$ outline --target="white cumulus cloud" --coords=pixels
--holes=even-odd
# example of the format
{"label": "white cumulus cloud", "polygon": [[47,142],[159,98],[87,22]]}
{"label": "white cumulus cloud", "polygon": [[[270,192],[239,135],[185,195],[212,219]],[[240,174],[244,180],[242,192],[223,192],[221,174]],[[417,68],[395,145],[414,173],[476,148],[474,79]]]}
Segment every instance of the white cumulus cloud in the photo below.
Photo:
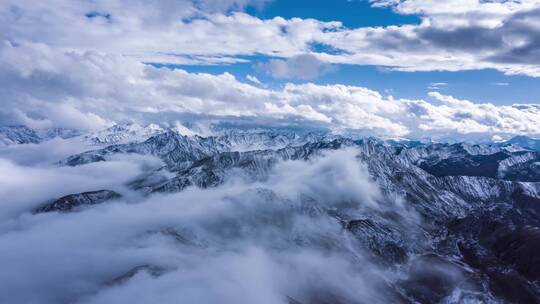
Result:
{"label": "white cumulus cloud", "polygon": [[[143,64],[134,58],[94,52],[61,51],[41,44],[24,44],[19,46],[7,45],[0,49],[0,62],[4,68],[0,72],[0,76],[6,85],[0,88],[5,105],[0,111],[3,122],[43,126],[73,127],[83,129],[99,128],[115,121],[134,120],[142,123],[157,122],[168,122],[172,125],[175,121],[190,117],[197,120],[225,120],[242,122],[263,121],[269,124],[292,124],[308,127],[326,128],[336,131],[352,131],[367,135],[420,138],[491,138],[492,134],[507,135],[522,134],[538,136],[540,128],[540,108],[534,105],[498,106],[487,103],[477,103],[435,93],[430,94],[431,101],[401,99],[383,95],[367,88],[343,85],[287,84],[280,88],[267,88],[244,83],[227,73],[216,75],[201,73],[190,73],[180,69],[157,68]],[[40,60],[27,60],[33,57]]]}

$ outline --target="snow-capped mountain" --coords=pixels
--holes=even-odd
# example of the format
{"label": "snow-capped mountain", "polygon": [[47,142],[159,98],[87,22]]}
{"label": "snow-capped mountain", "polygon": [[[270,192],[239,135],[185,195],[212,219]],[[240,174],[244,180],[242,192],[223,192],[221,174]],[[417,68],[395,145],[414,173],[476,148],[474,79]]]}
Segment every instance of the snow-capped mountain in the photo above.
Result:
{"label": "snow-capped mountain", "polygon": [[182,135],[175,131],[169,129],[142,142],[132,142],[125,144],[118,144],[72,156],[60,163],[72,166],[97,161],[102,161],[113,155],[121,153],[132,153],[158,156],[171,168],[177,169],[186,167],[192,162],[220,152],[245,151],[252,151],[281,148],[291,146],[296,146],[310,142],[314,142],[334,137],[311,133],[301,134],[273,132],[246,133],[235,131],[228,132],[222,135],[206,137]]}
{"label": "snow-capped mountain", "polygon": [[0,146],[4,146],[31,143],[35,144],[56,138],[77,140],[89,146],[104,147],[114,144],[141,142],[155,135],[166,132],[166,129],[156,124],[150,124],[144,127],[135,123],[125,123],[123,124],[116,124],[110,127],[97,131],[86,132],[77,130],[62,128],[51,128],[36,130],[23,126],[10,126],[0,127]]}
{"label": "snow-capped mountain", "polygon": [[68,212],[73,210],[78,207],[83,207],[108,201],[119,198],[122,196],[114,191],[106,190],[100,190],[96,191],[88,192],[67,195],[44,205],[40,207],[35,210],[36,213],[57,211],[58,212]]}
{"label": "snow-capped mountain", "polygon": [[516,136],[505,142],[501,144],[504,145],[512,145],[520,147],[537,151],[540,151],[540,139],[535,139],[525,136]]}
{"label": "snow-capped mountain", "polygon": [[[172,238],[182,250],[222,251],[247,240],[272,239],[270,248],[304,248],[348,256],[356,263],[362,263],[385,274],[370,282],[383,289],[385,301],[403,303],[427,303],[472,301],[481,302],[533,303],[540,301],[540,260],[535,257],[540,239],[540,152],[501,145],[454,144],[389,141],[374,138],[354,139],[329,134],[280,131],[247,132],[232,130],[208,137],[182,135],[173,130],[118,126],[103,133],[93,150],[71,156],[55,164],[61,168],[76,168],[112,162],[127,154],[158,157],[164,166],[147,169],[118,188],[110,189],[98,188],[57,197],[44,197],[41,205],[29,211],[35,214],[62,212],[64,216],[91,211],[110,204],[119,208],[137,208],[139,200],[162,200],[170,195],[175,199],[184,193],[190,203],[198,202],[203,192],[212,197],[225,190],[225,201],[230,202],[238,216],[225,214],[210,218],[206,216],[175,226],[176,219],[146,230],[147,235],[159,234],[161,238]],[[154,261],[132,267],[109,278],[108,282],[127,284],[136,276],[145,273],[158,279],[175,270]],[[332,303],[349,303],[350,295],[334,291],[324,295]],[[371,189],[354,182],[364,177],[356,175],[364,169],[367,180],[379,189],[369,196]],[[310,303],[310,296],[290,294],[288,303]],[[316,224],[325,226],[322,232],[314,232]],[[114,202],[123,201],[127,203],[116,206]],[[115,143],[101,148],[107,142]]]}
{"label": "snow-capped mountain", "polygon": [[125,143],[143,141],[153,136],[166,131],[162,127],[156,124],[150,124],[144,127],[136,123],[126,123],[124,124],[116,124],[106,129],[90,133],[83,136],[83,141],[84,141],[91,145],[102,146]]}
{"label": "snow-capped mountain", "polygon": [[23,126],[6,126],[4,127],[0,127],[0,146],[5,146],[19,144],[38,143],[42,140],[35,131],[27,127]]}
{"label": "snow-capped mountain", "polygon": [[0,128],[0,146],[7,146],[21,144],[36,144],[50,139],[59,138],[66,139],[75,137],[80,135],[82,133],[76,130],[61,128],[51,128],[40,130],[36,130],[23,126],[5,126]]}

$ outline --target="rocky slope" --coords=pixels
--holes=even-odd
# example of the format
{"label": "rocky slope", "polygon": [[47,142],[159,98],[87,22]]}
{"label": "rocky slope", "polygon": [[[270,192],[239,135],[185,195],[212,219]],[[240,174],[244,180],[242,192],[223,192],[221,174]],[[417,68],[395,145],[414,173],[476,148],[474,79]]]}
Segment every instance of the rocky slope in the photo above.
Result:
{"label": "rocky slope", "polygon": [[24,126],[8,126],[4,127],[0,127],[0,146],[5,146],[19,144],[38,143],[42,140],[35,131],[31,129]]}
{"label": "rocky slope", "polygon": [[60,212],[69,212],[79,208],[87,207],[88,206],[102,203],[108,201],[121,198],[121,195],[113,191],[107,190],[99,190],[95,191],[73,194],[67,195],[57,199],[38,208],[33,212],[38,213],[51,212],[55,211]]}
{"label": "rocky slope", "polygon": [[117,124],[103,130],[98,131],[83,135],[82,140],[90,145],[101,146],[108,146],[108,145],[134,142],[140,142],[145,140],[152,136],[162,133],[166,130],[154,123],[144,127],[135,123],[126,123],[124,124]]}
{"label": "rocky slope", "polygon": [[[74,155],[58,163],[59,166],[80,166],[94,162],[105,162],[118,154],[154,155],[163,161],[164,167],[148,171],[125,185],[143,197],[182,192],[191,187],[206,189],[234,187],[235,179],[252,186],[248,192],[229,199],[237,203],[240,216],[215,220],[221,224],[205,223],[197,229],[167,227],[153,232],[174,239],[190,250],[228,247],[219,240],[257,239],[261,226],[272,227],[273,247],[296,246],[345,254],[360,265],[365,258],[385,271],[396,273],[393,279],[373,279],[374,284],[383,289],[387,301],[400,303],[475,302],[529,303],[540,302],[540,260],[535,257],[540,237],[540,153],[529,149],[519,149],[514,146],[429,143],[406,143],[373,139],[354,139],[315,133],[267,132],[248,132],[232,131],[209,137],[183,136],[172,130],[164,130],[146,139],[123,143],[115,137],[103,140],[99,143],[115,142],[107,147]],[[293,162],[312,166],[334,152],[345,150],[354,153],[356,163],[366,167],[370,179],[381,191],[374,199],[378,207],[369,208],[355,196],[341,195],[358,189],[346,189],[349,180],[337,180],[335,196],[316,196],[317,188],[294,199],[285,198],[272,187],[276,167]],[[99,190],[94,192],[71,194],[51,202],[34,211],[39,213],[53,211],[66,212],[119,199],[119,194],[109,190]],[[355,303],[345,294],[323,291],[303,296],[288,295],[288,303],[327,303]],[[309,228],[290,230],[291,217],[306,217],[313,221],[328,221],[333,228],[324,235],[312,235]],[[160,266],[146,264],[115,275],[114,284],[123,284],[142,271],[158,277],[169,271]],[[335,178],[335,169],[324,165],[316,174]],[[245,203],[255,198],[259,202],[256,208]]]}

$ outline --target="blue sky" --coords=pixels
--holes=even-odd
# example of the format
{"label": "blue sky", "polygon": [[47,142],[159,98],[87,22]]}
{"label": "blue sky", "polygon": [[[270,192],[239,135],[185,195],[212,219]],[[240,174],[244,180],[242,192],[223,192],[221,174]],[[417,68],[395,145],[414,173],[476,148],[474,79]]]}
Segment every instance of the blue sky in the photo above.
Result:
{"label": "blue sky", "polygon": [[[325,85],[330,84],[342,84],[367,87],[385,94],[401,98],[414,99],[427,99],[427,92],[436,91],[446,95],[451,95],[461,99],[466,99],[478,102],[506,105],[525,103],[540,103],[540,79],[521,75],[506,75],[498,71],[490,69],[450,72],[445,71],[439,72],[405,72],[385,70],[375,66],[339,65],[336,71],[322,76],[309,82]],[[248,75],[253,75],[271,88],[278,88],[287,83],[302,83],[306,81],[291,79],[282,80],[273,78],[259,69],[253,62],[228,65],[167,65],[172,68],[180,68],[188,71],[217,74],[227,72],[242,80]],[[255,61],[264,61],[268,58],[259,56],[251,59]],[[432,86],[437,83],[446,85]]]}
{"label": "blue sky", "polygon": [[[319,84],[343,84],[368,87],[382,93],[408,99],[426,99],[429,91],[437,91],[463,99],[493,103],[499,105],[509,105],[517,103],[540,103],[540,79],[516,74],[510,76],[494,69],[473,70],[450,72],[446,71],[408,72],[392,71],[377,66],[340,64],[335,66],[334,71],[309,81]],[[251,6],[246,9],[247,13],[262,19],[268,19],[276,17],[291,18],[312,18],[322,21],[341,21],[346,28],[372,27],[411,24],[419,24],[422,16],[411,14],[396,14],[393,9],[373,7],[367,0],[275,0],[266,3],[262,6]],[[178,67],[189,71],[219,74],[228,72],[243,80],[248,75],[255,76],[271,88],[278,88],[286,83],[302,83],[306,80],[286,79],[275,79],[257,67],[257,63],[268,61],[270,56],[248,56],[250,62],[227,65],[167,65],[171,67]],[[445,84],[434,88],[433,83]]]}
{"label": "blue sky", "polygon": [[248,8],[246,12],[262,19],[272,18],[278,16],[285,18],[312,18],[323,21],[341,21],[345,27],[353,28],[367,26],[381,26],[411,24],[419,23],[421,21],[417,16],[396,14],[391,9],[385,8],[373,8],[367,0],[295,0],[291,1],[283,0],[275,0],[267,3],[263,6],[259,8],[253,6]]}

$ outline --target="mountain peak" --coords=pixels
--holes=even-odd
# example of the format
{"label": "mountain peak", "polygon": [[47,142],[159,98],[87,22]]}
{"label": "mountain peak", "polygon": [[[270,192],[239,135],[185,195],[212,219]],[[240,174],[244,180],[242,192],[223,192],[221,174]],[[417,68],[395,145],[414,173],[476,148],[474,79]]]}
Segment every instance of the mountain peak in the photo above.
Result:
{"label": "mountain peak", "polygon": [[4,146],[17,144],[21,144],[38,143],[42,140],[37,133],[33,130],[25,126],[21,125],[11,126],[0,127],[0,146]]}

